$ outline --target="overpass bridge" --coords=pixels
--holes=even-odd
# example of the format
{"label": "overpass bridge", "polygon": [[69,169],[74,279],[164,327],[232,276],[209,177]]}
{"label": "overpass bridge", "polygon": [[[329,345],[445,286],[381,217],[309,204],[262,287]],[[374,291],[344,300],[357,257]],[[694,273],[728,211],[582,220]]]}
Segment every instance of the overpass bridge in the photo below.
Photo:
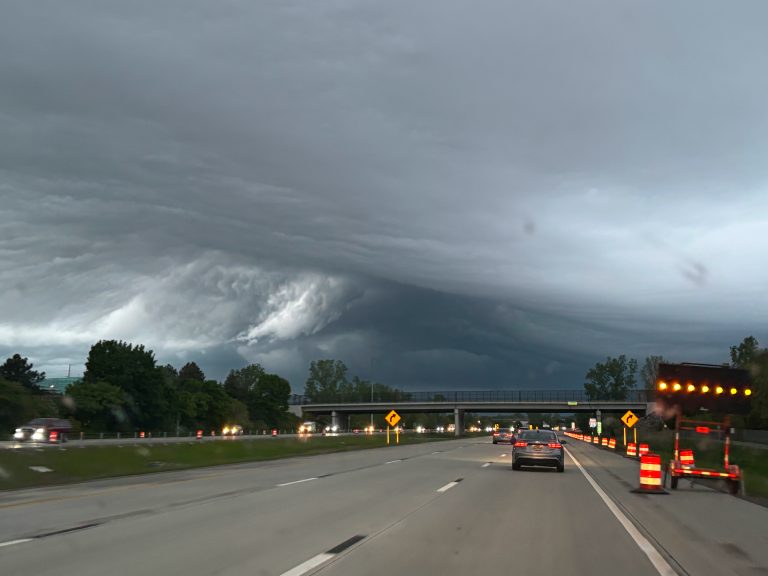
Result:
{"label": "overpass bridge", "polygon": [[334,425],[338,425],[340,417],[352,414],[387,413],[393,409],[402,414],[413,413],[453,413],[457,435],[464,430],[464,413],[543,412],[579,413],[584,412],[622,413],[629,410],[641,415],[653,410],[654,402],[653,390],[632,390],[622,399],[603,399],[590,397],[582,390],[573,389],[569,390],[516,390],[413,392],[396,391],[365,398],[358,394],[350,395],[337,395],[312,399],[302,395],[293,395],[289,403],[308,417],[330,415]]}

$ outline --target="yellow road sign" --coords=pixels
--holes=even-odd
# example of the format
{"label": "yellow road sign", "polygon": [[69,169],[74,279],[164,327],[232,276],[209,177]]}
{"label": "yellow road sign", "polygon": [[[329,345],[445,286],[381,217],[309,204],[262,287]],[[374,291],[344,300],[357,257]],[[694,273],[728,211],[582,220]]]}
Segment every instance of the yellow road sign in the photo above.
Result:
{"label": "yellow road sign", "polygon": [[621,420],[628,428],[632,428],[637,423],[639,419],[633,412],[628,410],[622,417]]}
{"label": "yellow road sign", "polygon": [[392,409],[387,415],[385,418],[386,421],[390,426],[395,427],[401,419],[400,415]]}

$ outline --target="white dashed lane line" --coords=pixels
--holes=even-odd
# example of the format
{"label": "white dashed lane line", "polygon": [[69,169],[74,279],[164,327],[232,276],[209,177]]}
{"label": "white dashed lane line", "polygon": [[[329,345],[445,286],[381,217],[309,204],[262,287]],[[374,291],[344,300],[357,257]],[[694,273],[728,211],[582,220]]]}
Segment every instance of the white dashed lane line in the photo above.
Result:
{"label": "white dashed lane line", "polygon": [[438,489],[437,488],[437,492],[445,492],[450,489],[457,485],[457,484],[463,480],[463,478],[459,478],[454,481],[450,482],[447,484]]}
{"label": "white dashed lane line", "polygon": [[319,479],[316,477],[311,477],[313,478],[309,478],[278,484],[275,486],[280,487],[288,486],[292,485],[311,481]]}

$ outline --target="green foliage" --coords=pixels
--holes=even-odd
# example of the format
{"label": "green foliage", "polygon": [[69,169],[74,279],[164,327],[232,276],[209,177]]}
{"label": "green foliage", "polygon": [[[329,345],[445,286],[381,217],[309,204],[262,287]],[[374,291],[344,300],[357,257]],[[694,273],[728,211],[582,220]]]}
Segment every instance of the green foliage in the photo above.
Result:
{"label": "green foliage", "polygon": [[143,345],[134,345],[120,341],[100,341],[91,348],[86,364],[86,371],[82,380],[87,383],[105,382],[120,388],[125,394],[126,402],[125,406],[128,420],[135,428],[148,430],[157,429],[167,429],[174,426],[170,412],[169,392],[166,382],[167,374],[157,367],[153,352],[145,349]]}
{"label": "green foliage", "polygon": [[651,355],[646,357],[640,373],[645,390],[655,390],[658,372],[658,367],[660,363],[666,363],[666,360],[661,355]]}
{"label": "green foliage", "polygon": [[189,362],[183,366],[179,372],[178,375],[179,380],[196,380],[201,382],[205,381],[205,376],[203,372],[195,362]]}
{"label": "green foliage", "polygon": [[28,421],[33,415],[33,409],[29,392],[20,384],[16,382],[11,382],[4,379],[0,379],[0,436],[4,437],[6,432],[9,432]]}
{"label": "green foliage", "polygon": [[250,392],[247,404],[252,421],[263,421],[268,427],[280,426],[284,419],[283,415],[288,411],[288,401],[291,391],[289,381],[275,374],[264,374]]}
{"label": "green foliage", "polygon": [[256,363],[247,366],[239,370],[231,370],[224,383],[224,389],[230,396],[248,405],[250,392],[257,386],[260,379],[264,376],[265,372],[262,366]]}
{"label": "green foliage", "polygon": [[756,338],[752,336],[747,336],[738,346],[731,346],[730,350],[731,362],[732,366],[736,368],[748,368],[760,351],[758,342]]}
{"label": "green foliage", "polygon": [[337,398],[340,392],[346,389],[348,368],[342,361],[329,359],[320,360],[312,361],[309,368],[309,375],[306,382],[305,389],[305,394],[311,402],[330,402]]}
{"label": "green foliage", "polygon": [[103,381],[91,382],[79,381],[67,386],[65,405],[68,409],[68,414],[78,421],[86,429],[102,431],[119,431],[128,429],[126,409],[126,396],[123,389]]}
{"label": "green foliage", "polygon": [[23,386],[27,390],[35,392],[39,391],[39,384],[45,377],[45,372],[38,372],[33,370],[33,364],[28,362],[27,358],[23,357],[19,354],[15,354],[11,357],[7,358],[4,364],[0,368],[0,378],[4,379],[11,382],[15,382]]}
{"label": "green foliage", "polygon": [[586,373],[584,387],[589,398],[593,400],[625,400],[628,392],[636,386],[637,363],[636,359],[627,359],[624,354],[616,358],[608,357],[604,363],[599,362]]}

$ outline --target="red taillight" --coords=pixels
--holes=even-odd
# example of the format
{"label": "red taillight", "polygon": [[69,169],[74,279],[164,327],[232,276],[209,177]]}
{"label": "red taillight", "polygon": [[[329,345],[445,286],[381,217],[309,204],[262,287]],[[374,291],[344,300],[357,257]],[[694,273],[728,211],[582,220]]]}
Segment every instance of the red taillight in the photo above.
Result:
{"label": "red taillight", "polygon": [[548,447],[551,449],[561,449],[562,447],[563,446],[559,443],[548,443]]}
{"label": "red taillight", "polygon": [[518,441],[514,443],[515,448],[516,447],[525,447],[529,444],[525,441]]}

